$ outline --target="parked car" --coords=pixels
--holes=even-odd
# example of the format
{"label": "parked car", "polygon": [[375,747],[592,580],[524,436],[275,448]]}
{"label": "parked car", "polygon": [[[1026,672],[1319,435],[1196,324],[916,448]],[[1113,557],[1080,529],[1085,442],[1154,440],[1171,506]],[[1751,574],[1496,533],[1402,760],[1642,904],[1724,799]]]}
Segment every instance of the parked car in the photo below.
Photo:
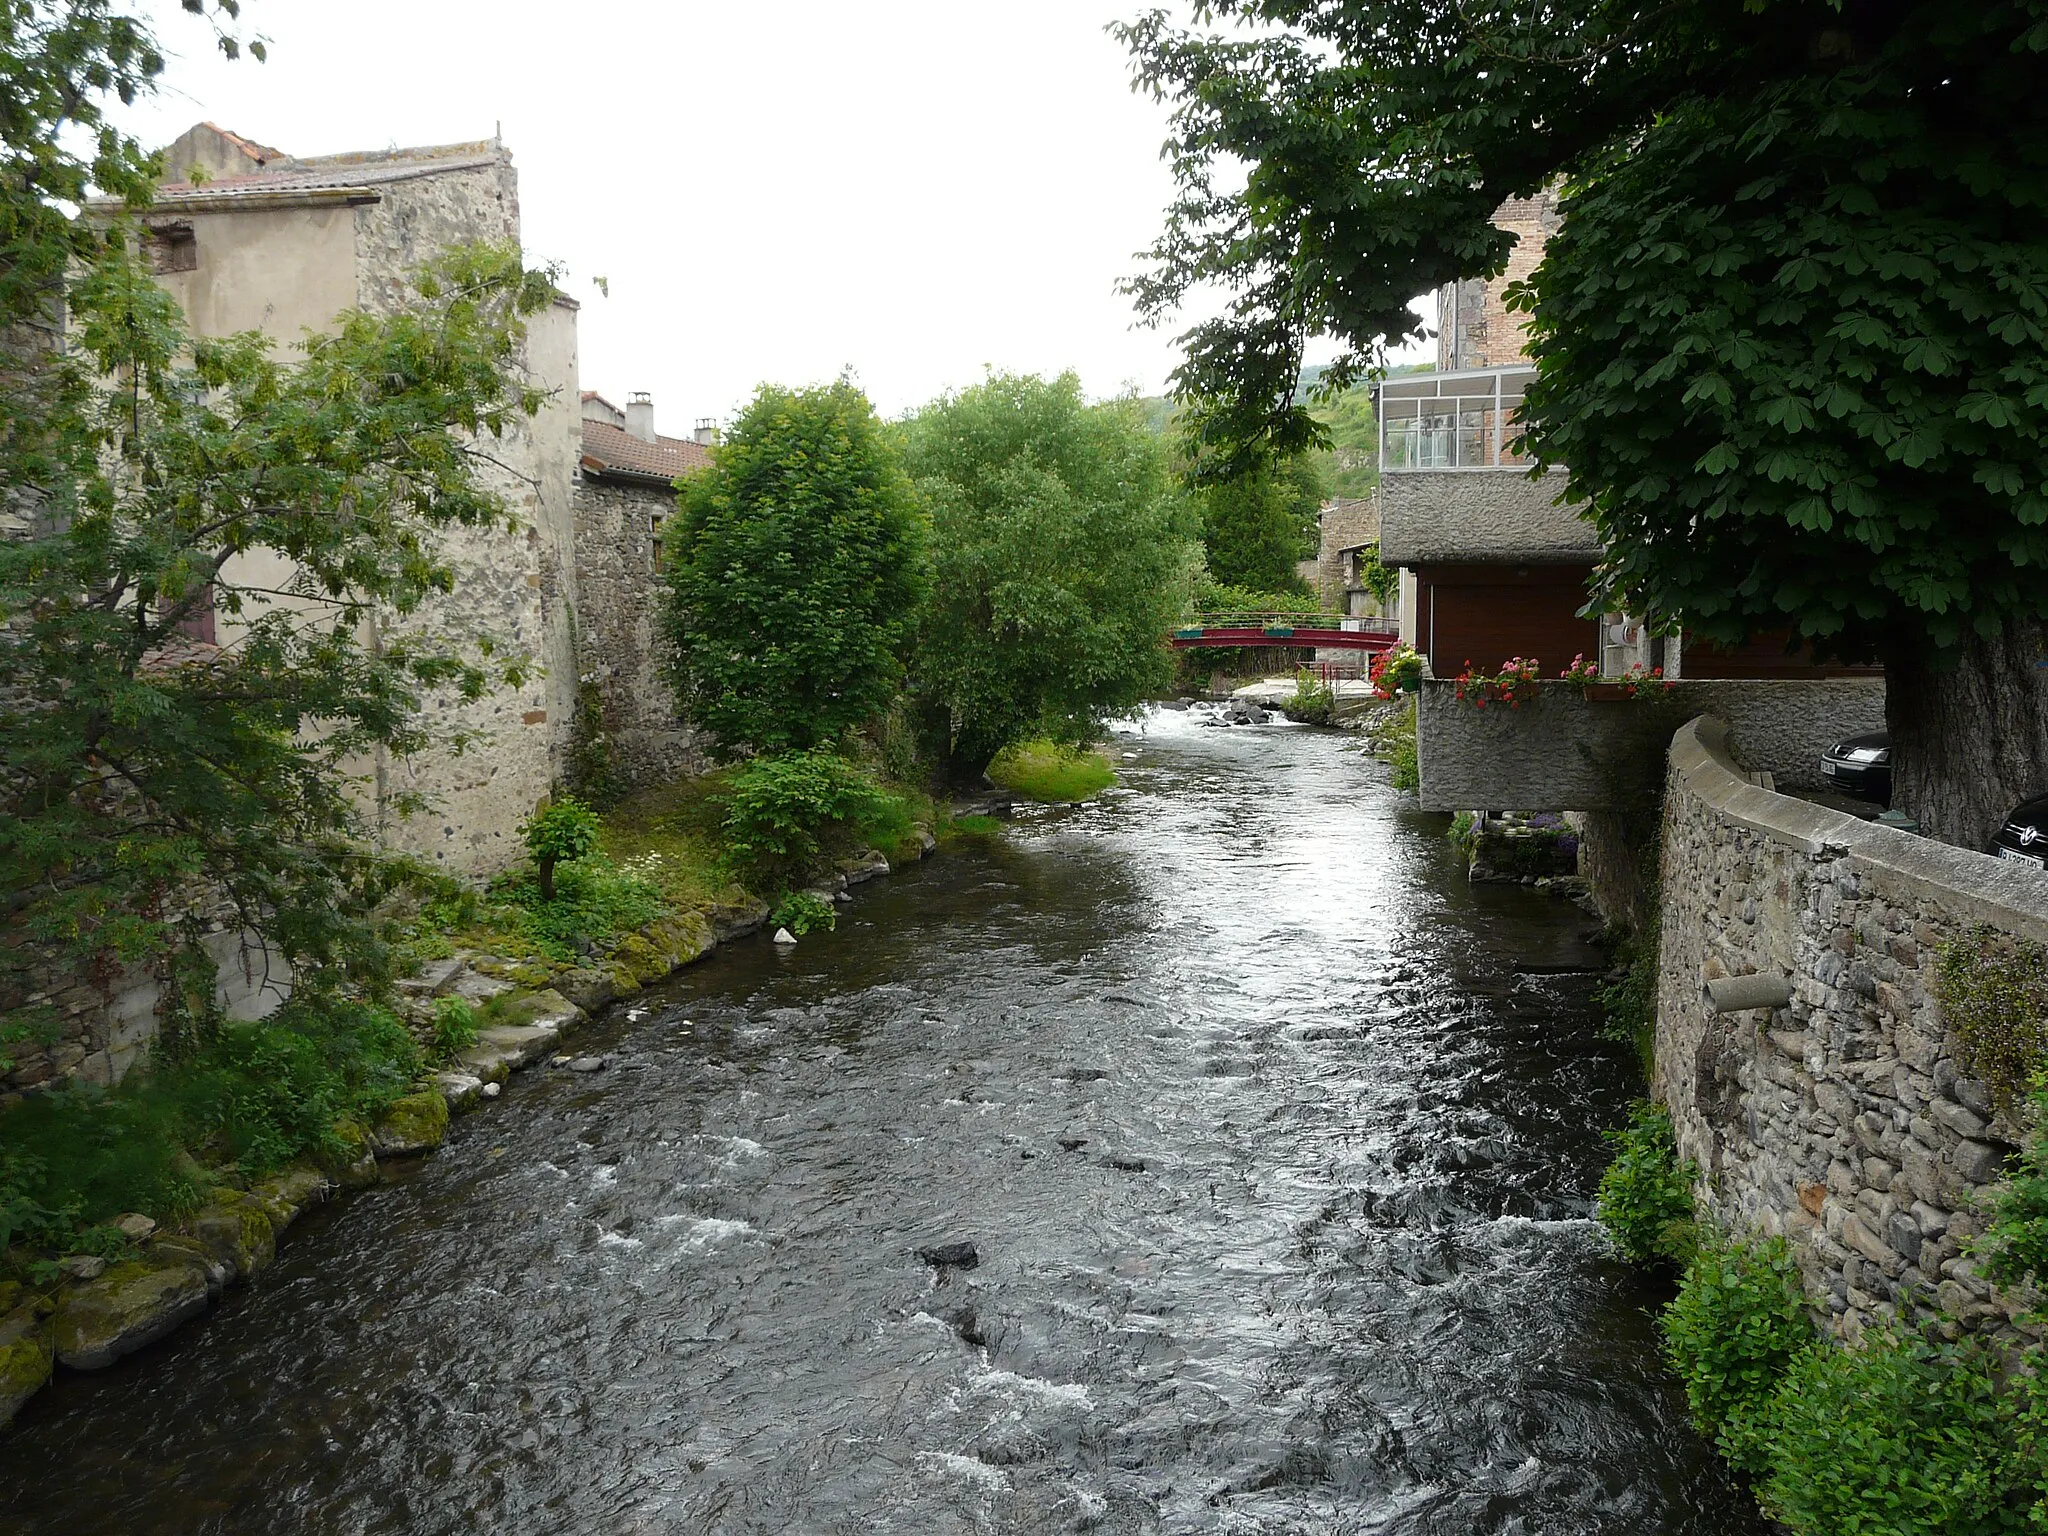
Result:
{"label": "parked car", "polygon": [[1992,840],[1987,851],[1998,857],[2023,860],[2038,866],[2048,866],[2048,792],[2022,802],[2010,812],[2004,824]]}
{"label": "parked car", "polygon": [[1889,805],[1891,794],[1890,739],[1887,730],[1853,736],[1837,742],[1822,754],[1821,770],[1833,787],[1847,794]]}

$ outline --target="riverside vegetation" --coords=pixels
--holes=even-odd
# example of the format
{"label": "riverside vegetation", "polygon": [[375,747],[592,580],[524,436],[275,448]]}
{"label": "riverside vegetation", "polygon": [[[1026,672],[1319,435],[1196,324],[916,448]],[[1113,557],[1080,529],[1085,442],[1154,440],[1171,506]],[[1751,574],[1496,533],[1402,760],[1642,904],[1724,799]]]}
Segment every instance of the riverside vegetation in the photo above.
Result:
{"label": "riverside vegetation", "polygon": [[[37,977],[147,965],[160,987],[153,1046],[116,1085],[62,1079],[0,1108],[0,1418],[64,1362],[93,1367],[152,1340],[267,1263],[281,1229],[328,1189],[374,1180],[378,1158],[417,1154],[571,1020],[770,919],[797,935],[829,926],[843,884],[995,827],[979,817],[949,826],[943,798],[991,766],[1021,794],[1071,801],[1113,777],[1087,744],[1171,678],[1165,632],[1203,570],[1198,518],[1165,446],[1127,401],[1085,402],[1075,380],[998,376],[891,425],[850,384],[759,391],[704,471],[685,484],[666,534],[664,640],[678,694],[720,764],[708,775],[621,800],[593,728],[566,784],[524,826],[529,863],[475,889],[384,851],[349,780],[350,763],[446,740],[433,700],[477,697],[531,667],[489,635],[461,638],[415,624],[362,644],[372,615],[419,616],[457,581],[440,539],[448,529],[512,530],[514,519],[481,472],[492,443],[543,405],[518,369],[527,318],[555,297],[554,277],[502,249],[453,249],[418,274],[411,303],[388,317],[349,313],[284,357],[262,335],[197,339],[151,275],[134,226],[74,219],[69,209],[100,194],[147,206],[157,166],[101,118],[103,101],[152,90],[164,60],[142,20],[71,0],[29,0],[31,24],[0,37],[8,77],[33,88],[0,128],[9,157],[42,169],[0,187],[10,261],[0,265],[0,484],[37,487],[33,515],[0,540],[0,874],[11,938],[0,950],[0,1047],[52,1029]],[[291,971],[291,999],[259,1021],[225,1016],[205,940],[223,924],[255,934]],[[238,574],[235,552],[295,570],[313,619]],[[194,646],[185,627],[208,604],[247,638]],[[39,326],[61,301],[79,345],[55,349]],[[212,18],[231,49],[234,8]]]}

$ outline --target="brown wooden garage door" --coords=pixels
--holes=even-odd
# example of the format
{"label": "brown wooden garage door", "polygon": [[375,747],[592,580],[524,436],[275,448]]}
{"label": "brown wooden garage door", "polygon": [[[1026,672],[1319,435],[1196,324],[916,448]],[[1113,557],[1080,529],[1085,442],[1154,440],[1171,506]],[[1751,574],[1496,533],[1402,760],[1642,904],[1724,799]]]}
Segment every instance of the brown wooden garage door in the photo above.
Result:
{"label": "brown wooden garage door", "polygon": [[1545,676],[1556,676],[1578,655],[1598,658],[1598,626],[1576,614],[1586,602],[1590,566],[1440,566],[1418,570],[1418,632],[1436,677],[1454,677],[1470,664],[1478,671],[1497,671],[1511,656],[1536,657]]}

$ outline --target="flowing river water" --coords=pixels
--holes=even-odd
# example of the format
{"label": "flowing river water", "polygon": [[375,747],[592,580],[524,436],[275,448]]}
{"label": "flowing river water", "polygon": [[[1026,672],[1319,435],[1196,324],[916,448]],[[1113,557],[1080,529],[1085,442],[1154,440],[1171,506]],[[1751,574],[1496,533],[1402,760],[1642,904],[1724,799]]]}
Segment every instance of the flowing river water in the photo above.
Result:
{"label": "flowing river water", "polygon": [[[861,892],[834,932],[787,952],[741,940],[615,1015],[577,1046],[616,1053],[603,1074],[530,1073],[402,1179],[311,1217],[260,1281],[185,1333],[106,1372],[60,1379],[0,1442],[0,1524],[13,1531],[156,1533],[866,1532],[1751,1533],[1760,1527],[1695,1434],[1657,1360],[1648,1293],[1609,1254],[1589,1211],[1603,1144],[1634,1089],[1625,1051],[1598,1039],[1589,918],[1545,893],[1466,884],[1438,819],[1415,813],[1345,737],[1291,726],[1207,728],[1200,713],[1159,712],[1117,741],[1125,787],[1089,807],[1028,813],[1002,847],[951,853]],[[933,1267],[916,1250],[972,1241],[978,1266]]]}

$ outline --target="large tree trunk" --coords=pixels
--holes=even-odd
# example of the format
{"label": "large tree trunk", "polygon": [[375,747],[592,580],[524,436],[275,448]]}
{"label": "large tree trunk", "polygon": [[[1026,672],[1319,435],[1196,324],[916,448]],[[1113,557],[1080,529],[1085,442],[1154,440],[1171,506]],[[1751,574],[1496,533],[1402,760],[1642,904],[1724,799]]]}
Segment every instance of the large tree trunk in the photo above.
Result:
{"label": "large tree trunk", "polygon": [[1891,659],[1887,665],[1887,718],[1892,740],[1893,805],[1918,819],[1923,834],[1981,851],[2017,802],[2048,790],[2048,674],[2042,625],[2015,622],[1996,641],[1969,640],[1959,666],[1938,671],[1917,655]]}

